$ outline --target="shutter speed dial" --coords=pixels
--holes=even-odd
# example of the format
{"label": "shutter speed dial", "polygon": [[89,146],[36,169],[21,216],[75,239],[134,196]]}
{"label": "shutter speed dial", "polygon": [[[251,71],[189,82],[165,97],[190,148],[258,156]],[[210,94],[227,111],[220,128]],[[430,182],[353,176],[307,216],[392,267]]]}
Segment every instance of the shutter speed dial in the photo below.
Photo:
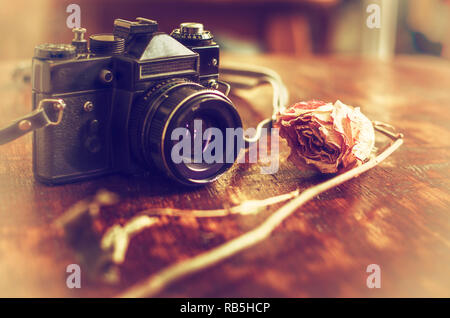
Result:
{"label": "shutter speed dial", "polygon": [[180,25],[180,29],[181,33],[186,34],[186,33],[191,34],[202,34],[204,31],[203,24],[199,23],[188,22],[186,23],[181,23]]}
{"label": "shutter speed dial", "polygon": [[203,44],[207,43],[212,42],[213,36],[210,31],[204,29],[203,24],[199,23],[191,22],[180,23],[180,27],[172,31],[171,36],[183,43],[186,42],[191,43],[196,42],[200,42]]}

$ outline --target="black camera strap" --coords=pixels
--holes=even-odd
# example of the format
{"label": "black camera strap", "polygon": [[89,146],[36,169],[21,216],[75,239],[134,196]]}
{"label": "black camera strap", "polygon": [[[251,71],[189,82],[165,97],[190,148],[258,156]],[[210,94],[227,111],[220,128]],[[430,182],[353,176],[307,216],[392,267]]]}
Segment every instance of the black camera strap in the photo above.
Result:
{"label": "black camera strap", "polygon": [[[64,108],[65,108],[65,102],[61,99],[42,99],[40,102],[38,107],[32,112],[16,120],[9,125],[1,129],[0,130],[0,146],[14,140],[32,131],[49,126],[53,126],[57,125],[61,122]],[[49,106],[53,107],[53,111],[57,111],[57,117],[55,121],[51,120],[47,112],[49,111]]]}

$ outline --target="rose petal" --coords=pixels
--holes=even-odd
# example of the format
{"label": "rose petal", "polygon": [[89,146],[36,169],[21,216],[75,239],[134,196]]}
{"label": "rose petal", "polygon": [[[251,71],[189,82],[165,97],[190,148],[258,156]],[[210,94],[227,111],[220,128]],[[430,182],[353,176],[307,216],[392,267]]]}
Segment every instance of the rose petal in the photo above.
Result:
{"label": "rose petal", "polygon": [[299,159],[316,167],[324,173],[333,173],[338,171],[339,167],[345,168],[363,161],[369,157],[374,144],[374,130],[370,121],[356,108],[346,105],[339,101],[333,104],[314,100],[306,102],[299,102],[277,115],[277,121],[276,126],[280,128],[280,136],[286,139],[291,150],[290,160],[299,165]]}

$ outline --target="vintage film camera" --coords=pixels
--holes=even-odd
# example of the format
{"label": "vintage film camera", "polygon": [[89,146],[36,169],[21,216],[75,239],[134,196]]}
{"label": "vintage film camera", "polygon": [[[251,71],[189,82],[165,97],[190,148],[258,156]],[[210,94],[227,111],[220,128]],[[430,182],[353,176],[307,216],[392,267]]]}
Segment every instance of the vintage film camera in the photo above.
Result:
{"label": "vintage film camera", "polygon": [[[203,128],[214,127],[221,129],[242,127],[241,119],[229,98],[219,90],[219,47],[213,40],[213,36],[198,23],[183,23],[169,35],[158,31],[157,21],[137,17],[136,21],[115,19],[113,34],[97,34],[89,37],[89,46],[83,35],[85,29],[74,29],[75,37],[71,44],[44,44],[36,47],[32,70],[33,107],[37,108],[41,101],[62,99],[66,105],[59,124],[35,131],[33,139],[33,167],[36,178],[44,183],[58,184],[88,179],[115,172],[123,172],[134,175],[152,175],[159,170],[183,184],[202,184],[211,182],[230,168],[233,162],[193,163],[174,163],[171,159],[171,150],[174,143],[171,139],[171,132],[178,127],[184,127],[193,133],[193,120],[200,120]],[[236,159],[239,149],[235,150],[232,162]],[[208,144],[208,140],[203,140],[202,148]]]}

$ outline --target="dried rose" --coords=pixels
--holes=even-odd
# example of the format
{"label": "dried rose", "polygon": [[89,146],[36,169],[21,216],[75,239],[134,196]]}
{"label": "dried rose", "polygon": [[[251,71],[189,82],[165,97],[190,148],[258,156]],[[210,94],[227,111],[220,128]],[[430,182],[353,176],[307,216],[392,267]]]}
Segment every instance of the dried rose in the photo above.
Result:
{"label": "dried rose", "polygon": [[357,165],[369,158],[375,139],[374,129],[370,120],[360,112],[359,108],[348,106],[339,101],[333,104],[315,100],[306,102],[299,102],[278,114],[276,126],[280,128],[280,136],[286,139],[291,150],[289,158],[296,166],[301,166],[304,162],[315,166],[323,173],[335,173],[340,169]]}

